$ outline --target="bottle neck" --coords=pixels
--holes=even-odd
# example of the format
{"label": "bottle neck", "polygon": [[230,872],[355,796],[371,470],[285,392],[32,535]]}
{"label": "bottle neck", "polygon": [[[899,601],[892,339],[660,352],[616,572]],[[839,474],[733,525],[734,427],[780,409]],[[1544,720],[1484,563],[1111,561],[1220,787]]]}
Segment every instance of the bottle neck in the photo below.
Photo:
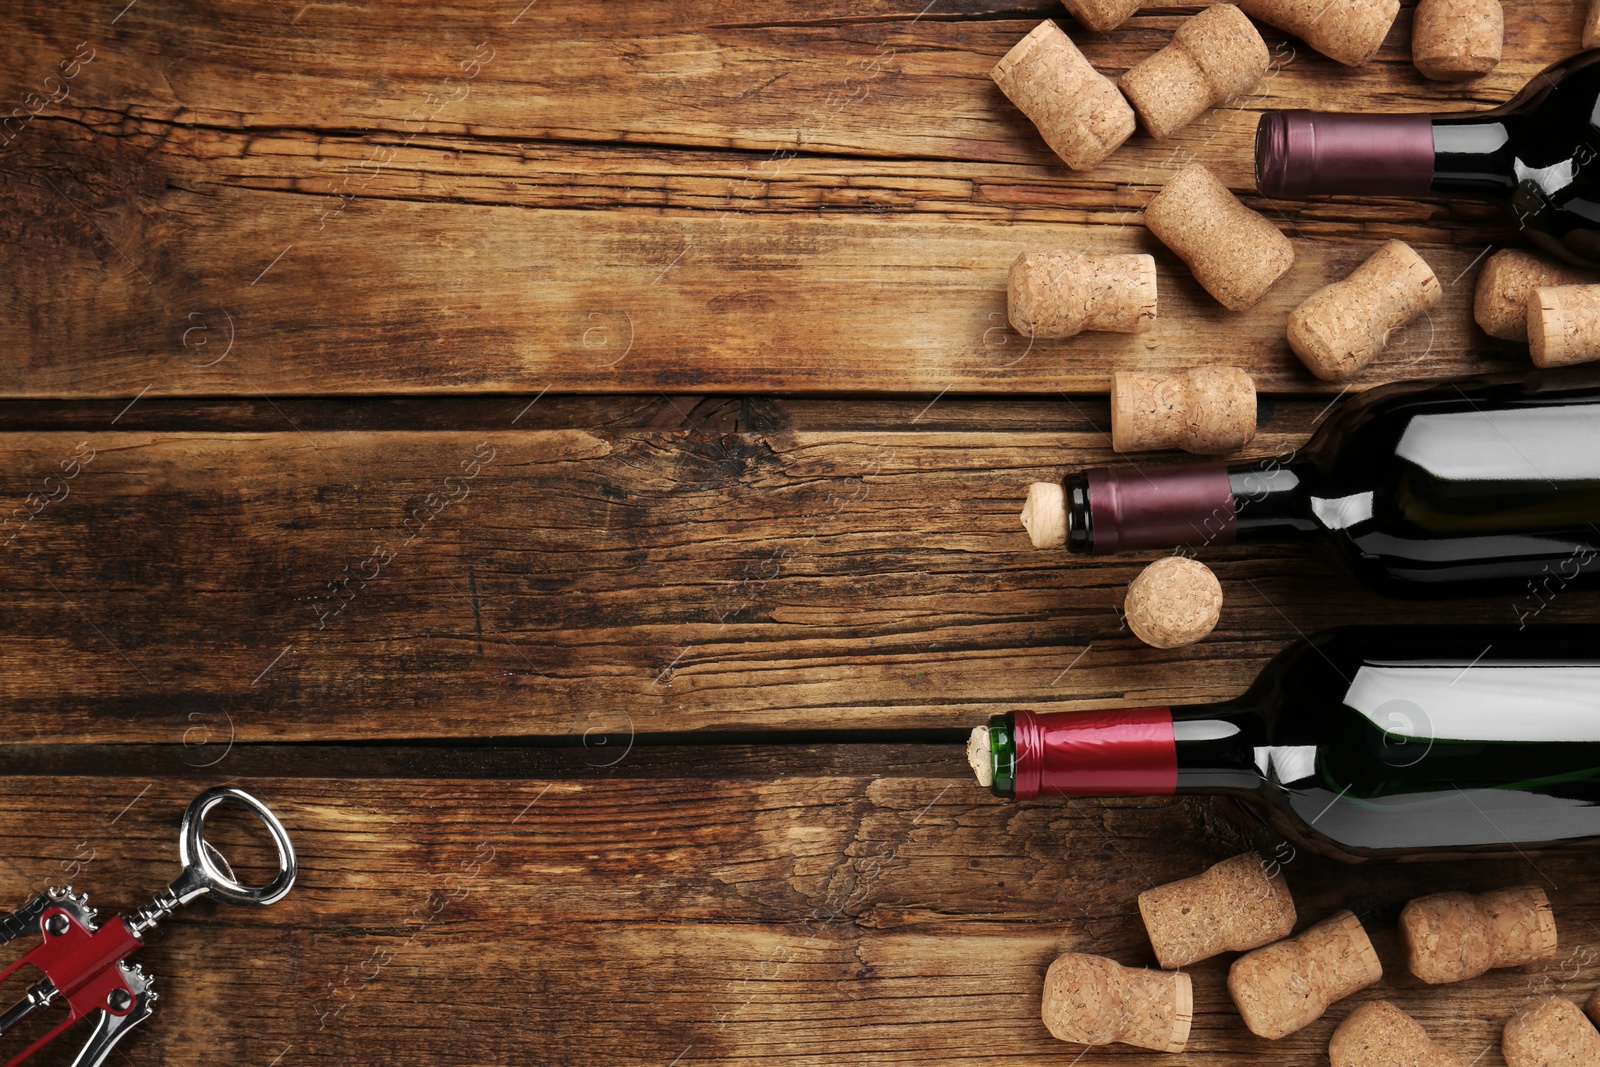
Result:
{"label": "bottle neck", "polygon": [[1235,540],[1242,542],[1291,539],[1320,532],[1326,527],[1316,517],[1312,491],[1314,472],[1309,464],[1292,462],[1281,457],[1258,462],[1230,465],[1228,471],[1234,514]]}
{"label": "bottle neck", "polygon": [[1489,196],[1506,196],[1517,186],[1511,131],[1508,118],[1498,115],[1465,115],[1461,116],[1437,116],[1431,122],[1434,151],[1433,176],[1430,191],[1434,193],[1462,193]]}
{"label": "bottle neck", "polygon": [[1511,118],[1496,111],[1459,115],[1404,114],[1396,115],[1325,113],[1296,110],[1264,113],[1258,125],[1255,154],[1257,188],[1263,195],[1295,198],[1320,195],[1368,195],[1415,196],[1447,193],[1504,196],[1515,187]]}
{"label": "bottle neck", "polygon": [[1139,549],[1224,545],[1239,540],[1277,539],[1315,532],[1319,529],[1312,508],[1310,467],[1281,457],[1232,464],[1208,463],[1141,469],[1094,469],[1066,476],[1063,482],[1067,512],[1067,549],[1073,553],[1102,554]]}
{"label": "bottle neck", "polygon": [[1253,755],[1262,734],[1257,716],[1229,704],[1169,708],[1159,707],[1082,712],[1041,713],[1016,711],[992,717],[988,726],[993,793],[1006,798],[1029,799],[1042,795],[1089,796],[1158,796],[1184,792],[1236,792],[1257,790],[1264,782]]}

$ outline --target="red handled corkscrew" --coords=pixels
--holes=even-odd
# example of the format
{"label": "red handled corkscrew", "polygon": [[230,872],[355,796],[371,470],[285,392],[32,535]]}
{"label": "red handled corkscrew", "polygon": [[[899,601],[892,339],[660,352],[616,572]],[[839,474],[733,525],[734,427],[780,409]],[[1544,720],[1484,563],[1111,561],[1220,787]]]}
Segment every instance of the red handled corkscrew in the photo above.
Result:
{"label": "red handled corkscrew", "polygon": [[[295,854],[283,825],[261,801],[237,788],[221,787],[205,790],[190,804],[182,819],[179,844],[182,873],[147,906],[128,918],[118,914],[98,928],[86,896],[52,887],[37,894],[21,908],[0,918],[0,943],[37,935],[42,942],[0,973],[2,983],[26,964],[38,968],[46,977],[30,986],[22,999],[0,1015],[0,1035],[4,1035],[24,1019],[62,999],[68,1015],[4,1065],[15,1067],[79,1020],[93,1017],[92,1031],[71,1067],[98,1067],[120,1039],[152,1013],[157,998],[149,977],[126,959],[143,946],[143,936],[178,907],[202,896],[237,905],[268,905],[281,899],[292,887],[296,872]],[[231,802],[253,813],[269,829],[278,853],[276,876],[264,887],[240,884],[226,860],[204,837],[205,818],[214,808]]]}

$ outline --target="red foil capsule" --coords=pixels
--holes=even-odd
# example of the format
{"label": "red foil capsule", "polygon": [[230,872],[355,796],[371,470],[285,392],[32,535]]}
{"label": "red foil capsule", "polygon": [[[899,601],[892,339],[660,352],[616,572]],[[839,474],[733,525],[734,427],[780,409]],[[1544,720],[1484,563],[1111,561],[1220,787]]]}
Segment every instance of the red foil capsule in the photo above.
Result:
{"label": "red foil capsule", "polygon": [[1089,712],[1037,713],[1022,710],[1014,711],[1012,733],[1015,746],[1015,798],[1030,799],[1041,793],[1072,796],[1171,795],[1176,791],[1177,763],[1171,712],[1166,706]]}

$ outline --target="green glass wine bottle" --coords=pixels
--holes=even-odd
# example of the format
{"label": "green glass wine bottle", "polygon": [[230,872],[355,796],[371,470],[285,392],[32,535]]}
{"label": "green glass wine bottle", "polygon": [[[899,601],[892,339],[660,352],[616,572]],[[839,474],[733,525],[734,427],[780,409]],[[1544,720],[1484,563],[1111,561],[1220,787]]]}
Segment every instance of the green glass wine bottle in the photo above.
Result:
{"label": "green glass wine bottle", "polygon": [[1054,713],[1010,712],[975,730],[968,749],[980,782],[1002,797],[1211,794],[1235,797],[1291,841],[1345,861],[1463,855],[1528,855],[1541,850],[1600,847],[1600,627],[1379,627],[1332,629],[1292,645],[1269,664],[1244,696],[1219,704]]}

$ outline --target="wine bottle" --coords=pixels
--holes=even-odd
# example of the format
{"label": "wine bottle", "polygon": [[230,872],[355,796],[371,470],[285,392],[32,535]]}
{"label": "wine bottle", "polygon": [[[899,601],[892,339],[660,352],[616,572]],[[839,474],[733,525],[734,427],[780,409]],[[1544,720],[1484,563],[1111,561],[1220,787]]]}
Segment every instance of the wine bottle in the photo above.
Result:
{"label": "wine bottle", "polygon": [[1506,104],[1487,111],[1439,114],[1343,114],[1296,110],[1265,113],[1259,121],[1255,151],[1256,185],[1262,194],[1281,198],[1337,194],[1476,196],[1503,201],[1531,243],[1552,254],[1583,265],[1600,266],[1600,66],[1600,50],[1588,50],[1549,67]]}
{"label": "wine bottle", "polygon": [[1600,381],[1600,370],[1568,368],[1522,376],[1489,376],[1456,383],[1408,382],[1379,387],[1340,404],[1299,451],[1270,459],[1079,471],[1065,475],[1060,487],[1044,486],[1067,513],[1056,524],[1070,553],[1099,554],[1135,549],[1315,538],[1330,546],[1367,585],[1391,595],[1425,597],[1510,592],[1517,622],[1526,622],[1563,589],[1594,583],[1600,572]]}
{"label": "wine bottle", "polygon": [[1292,842],[1340,860],[1527,855],[1539,850],[1600,847],[1600,626],[1494,627],[1375,627],[1332,629],[1295,643],[1271,661],[1244,696],[1218,704],[1057,713],[1009,712],[976,729],[968,751],[980,781],[1001,797],[1209,794],[1233,797]]}

